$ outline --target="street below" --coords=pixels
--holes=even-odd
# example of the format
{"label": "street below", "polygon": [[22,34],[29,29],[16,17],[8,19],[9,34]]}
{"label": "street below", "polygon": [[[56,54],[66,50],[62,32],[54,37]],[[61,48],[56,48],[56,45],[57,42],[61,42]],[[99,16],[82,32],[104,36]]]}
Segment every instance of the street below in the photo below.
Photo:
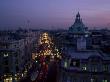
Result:
{"label": "street below", "polygon": [[57,71],[58,73],[57,67],[57,63],[55,62],[51,62],[48,72],[47,77],[45,82],[57,82]]}

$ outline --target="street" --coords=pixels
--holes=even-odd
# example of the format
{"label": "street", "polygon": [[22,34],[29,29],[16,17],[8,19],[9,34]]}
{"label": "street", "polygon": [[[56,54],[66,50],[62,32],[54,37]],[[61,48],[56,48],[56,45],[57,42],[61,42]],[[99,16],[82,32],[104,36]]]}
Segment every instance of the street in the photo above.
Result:
{"label": "street", "polygon": [[57,73],[58,69],[57,71],[57,66],[56,62],[52,62],[50,65],[50,67],[48,71],[47,78],[45,82],[57,82]]}
{"label": "street", "polygon": [[51,37],[49,37],[48,33],[43,33],[41,36],[39,45],[36,51],[38,52],[34,54],[38,54],[37,55],[35,55],[35,57],[31,70],[29,73],[29,77],[26,78],[21,81],[22,82],[57,82],[57,70],[58,72],[57,66],[58,68],[57,64],[58,65],[56,61],[60,58],[60,55],[58,50],[52,42],[51,39]]}

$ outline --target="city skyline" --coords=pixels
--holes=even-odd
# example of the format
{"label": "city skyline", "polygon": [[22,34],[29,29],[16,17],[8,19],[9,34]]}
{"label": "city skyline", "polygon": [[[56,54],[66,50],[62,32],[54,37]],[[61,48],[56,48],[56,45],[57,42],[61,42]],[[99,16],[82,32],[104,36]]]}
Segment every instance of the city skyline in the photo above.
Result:
{"label": "city skyline", "polygon": [[55,30],[57,28],[64,28],[68,29],[74,22],[75,16],[77,13],[79,11],[83,20],[84,24],[89,27],[109,27],[110,25],[110,18],[109,16],[110,12],[109,8],[110,8],[109,4],[110,2],[109,0],[94,0],[90,1],[86,0],[67,0],[57,0],[53,1],[49,0],[42,1],[44,0],[32,0],[34,1],[26,0],[12,0],[8,1],[4,0],[2,1],[0,1],[0,8],[1,12],[0,17],[0,29],[15,29],[19,27],[28,28],[43,28],[52,29],[54,26]]}

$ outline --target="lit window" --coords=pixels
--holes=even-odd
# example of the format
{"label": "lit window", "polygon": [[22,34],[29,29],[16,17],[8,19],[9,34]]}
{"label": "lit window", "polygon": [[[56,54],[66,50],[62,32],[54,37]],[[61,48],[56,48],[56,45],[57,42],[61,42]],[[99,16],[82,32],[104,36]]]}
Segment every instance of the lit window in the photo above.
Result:
{"label": "lit window", "polygon": [[101,81],[103,82],[107,82],[109,81],[105,79],[103,80]]}
{"label": "lit window", "polygon": [[92,65],[91,68],[92,73],[93,72],[97,72],[98,68],[97,70],[97,65]]}
{"label": "lit window", "polygon": [[8,53],[3,55],[5,56],[3,57],[8,57]]}
{"label": "lit window", "polygon": [[91,77],[90,82],[97,82],[97,78],[92,78]]}
{"label": "lit window", "polygon": [[82,70],[87,70],[87,67],[85,63],[82,67]]}
{"label": "lit window", "polygon": [[67,62],[64,62],[64,67],[67,68]]}
{"label": "lit window", "polygon": [[75,67],[79,67],[80,66],[80,62],[81,61],[77,60],[72,59],[70,65],[71,66]]}
{"label": "lit window", "polygon": [[76,62],[74,60],[73,65],[76,66]]}
{"label": "lit window", "polygon": [[10,78],[6,78],[5,77],[4,82],[12,82],[12,77],[8,77]]}
{"label": "lit window", "polygon": [[87,33],[85,36],[86,37],[88,37]]}
{"label": "lit window", "polygon": [[91,79],[91,82],[94,82],[94,79]]}
{"label": "lit window", "polygon": [[22,73],[22,78],[24,76]]}
{"label": "lit window", "polygon": [[16,78],[18,77],[13,78],[15,79],[15,81],[19,80]]}
{"label": "lit window", "polygon": [[103,71],[108,71],[108,65],[103,65]]}

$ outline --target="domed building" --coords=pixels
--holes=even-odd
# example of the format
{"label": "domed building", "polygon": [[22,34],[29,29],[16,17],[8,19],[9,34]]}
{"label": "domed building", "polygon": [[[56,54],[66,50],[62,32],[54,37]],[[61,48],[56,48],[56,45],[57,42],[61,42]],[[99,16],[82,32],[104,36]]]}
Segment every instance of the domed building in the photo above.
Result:
{"label": "domed building", "polygon": [[[110,82],[110,56],[107,56],[106,54],[99,50],[95,50],[89,49],[87,47],[89,43],[87,42],[89,42],[88,37],[89,37],[89,33],[87,29],[83,23],[81,18],[80,17],[79,11],[78,14],[77,13],[76,18],[74,23],[69,29],[68,33],[68,37],[72,37],[70,38],[68,38],[73,40],[72,41],[65,43],[67,42],[64,42],[66,40],[62,40],[65,44],[63,44],[63,48],[62,53],[66,54],[64,55],[62,61],[61,60],[61,65],[60,69],[61,68],[59,72],[60,77],[58,78],[60,78],[58,82]],[[73,46],[69,45],[72,43],[76,44]],[[66,41],[67,40],[68,40],[67,38]]]}
{"label": "domed building", "polygon": [[74,24],[69,28],[69,32],[72,33],[78,33],[76,34],[81,33],[86,33],[88,28],[86,27],[85,26],[81,18],[80,17],[80,13],[78,11],[78,15],[77,13]]}

